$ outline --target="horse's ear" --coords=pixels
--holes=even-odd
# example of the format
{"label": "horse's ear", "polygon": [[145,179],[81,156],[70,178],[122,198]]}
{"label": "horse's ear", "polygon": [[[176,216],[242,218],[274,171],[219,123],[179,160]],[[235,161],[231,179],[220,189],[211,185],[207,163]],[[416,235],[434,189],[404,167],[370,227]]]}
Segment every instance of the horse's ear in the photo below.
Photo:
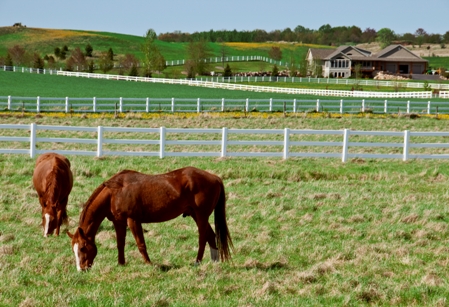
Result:
{"label": "horse's ear", "polygon": [[81,237],[82,238],[85,240],[86,240],[86,234],[85,236],[84,232],[81,227],[78,227],[77,230],[79,233],[79,234]]}
{"label": "horse's ear", "polygon": [[74,235],[72,234],[68,231],[68,230],[66,232],[68,236],[69,236],[72,240]]}

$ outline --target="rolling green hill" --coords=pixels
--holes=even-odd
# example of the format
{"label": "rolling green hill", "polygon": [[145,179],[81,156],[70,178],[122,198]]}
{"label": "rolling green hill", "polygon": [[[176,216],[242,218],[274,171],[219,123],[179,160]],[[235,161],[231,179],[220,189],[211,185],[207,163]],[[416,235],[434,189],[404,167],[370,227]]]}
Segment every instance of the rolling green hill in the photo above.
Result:
{"label": "rolling green hill", "polygon": [[[94,56],[100,52],[105,51],[112,47],[115,55],[122,55],[128,53],[133,54],[140,58],[141,56],[140,46],[143,42],[143,37],[123,34],[104,32],[68,30],[29,28],[0,27],[0,56],[5,55],[8,49],[16,45],[22,46],[28,51],[36,52],[43,56],[53,54],[55,47],[62,47],[66,44],[71,51],[78,46],[82,51],[89,42],[94,50]],[[225,43],[225,51],[227,56],[267,56],[269,49],[273,46],[279,46],[283,51],[284,61],[289,58],[292,51],[296,59],[303,59],[307,51],[312,45],[287,43],[274,43]],[[187,43],[175,43],[156,41],[158,46],[166,60],[179,60],[186,58],[186,49]],[[222,45],[218,43],[208,43],[213,56],[221,56]],[[319,46],[323,48],[330,48],[326,46]]]}
{"label": "rolling green hill", "polygon": [[[138,36],[106,32],[71,30],[50,29],[34,28],[0,27],[0,57],[5,56],[9,48],[18,45],[31,53],[35,52],[42,56],[53,55],[55,47],[62,48],[65,44],[71,51],[78,46],[82,51],[89,43],[93,48],[93,57],[96,58],[102,52],[112,49],[117,58],[128,53],[133,54],[138,58],[142,58],[140,47],[144,40],[143,36]],[[268,56],[268,51],[274,46],[280,47],[283,53],[283,61],[291,61],[292,56],[297,63],[305,58],[309,48],[332,48],[327,46],[296,43],[267,42],[263,43],[208,43],[212,57],[220,57],[224,51],[226,56]],[[157,40],[156,43],[164,57],[168,61],[185,59],[187,43],[180,43],[166,42]],[[271,66],[254,63],[247,65],[240,62],[233,67],[233,71],[246,71],[271,70]],[[426,57],[431,67],[449,67],[449,57]],[[179,75],[179,72],[173,72],[170,68],[165,71],[170,76]],[[64,61],[60,61],[57,66],[64,66]]]}

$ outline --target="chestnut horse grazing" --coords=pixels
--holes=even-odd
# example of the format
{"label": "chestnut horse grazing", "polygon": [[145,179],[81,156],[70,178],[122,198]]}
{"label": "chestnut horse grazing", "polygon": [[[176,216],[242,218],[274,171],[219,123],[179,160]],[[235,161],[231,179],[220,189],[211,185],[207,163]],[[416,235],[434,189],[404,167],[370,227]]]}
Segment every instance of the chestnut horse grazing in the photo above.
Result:
{"label": "chestnut horse grazing", "polygon": [[42,224],[44,228],[44,236],[46,237],[51,234],[56,230],[56,235],[59,235],[60,228],[61,224],[67,220],[67,215],[66,208],[68,200],[73,184],[73,179],[69,160],[64,156],[54,153],[47,153],[42,155],[37,159],[33,175],[33,183],[38,195],[42,210]]}
{"label": "chestnut horse grazing", "polygon": [[[201,262],[204,254],[206,241],[209,245],[213,261],[230,259],[230,250],[233,246],[226,220],[226,206],[225,192],[222,180],[217,176],[193,167],[187,167],[167,173],[156,175],[148,175],[130,170],[121,171],[103,183],[95,190],[86,203],[80,217],[79,226],[73,235],[69,233],[78,271],[87,269],[91,267],[97,252],[95,237],[101,223],[106,218],[113,222],[116,232],[119,264],[125,264],[124,248],[125,244],[126,228],[128,224],[136,241],[138,248],[146,263],[151,263],[147,252],[141,223],[156,223],[171,220],[181,215],[186,216],[191,216],[197,224],[199,235],[199,247],[196,262]],[[208,220],[214,210],[215,234]]]}

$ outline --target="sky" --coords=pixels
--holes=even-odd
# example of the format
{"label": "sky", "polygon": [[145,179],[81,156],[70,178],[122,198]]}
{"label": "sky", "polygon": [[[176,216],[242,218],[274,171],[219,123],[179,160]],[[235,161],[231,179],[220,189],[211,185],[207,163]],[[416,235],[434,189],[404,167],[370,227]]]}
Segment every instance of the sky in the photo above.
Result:
{"label": "sky", "polygon": [[389,28],[398,34],[413,33],[419,28],[423,28],[427,33],[445,34],[449,29],[449,22],[447,16],[449,12],[449,0],[378,0],[374,1],[352,0],[339,1],[331,0],[311,0],[307,1],[295,0],[266,1],[228,0],[224,1],[208,0],[168,0],[162,1],[106,0],[0,0],[0,26],[11,26],[15,23],[20,22],[28,27],[37,28],[87,30],[102,31],[143,36],[148,29],[154,29],[157,34],[178,31],[190,33],[213,30],[229,30],[248,31],[259,29],[269,32],[274,30],[293,29],[299,25],[316,30],[323,25],[329,24],[333,27],[340,26],[357,26],[363,30],[369,27],[377,31],[383,28]]}

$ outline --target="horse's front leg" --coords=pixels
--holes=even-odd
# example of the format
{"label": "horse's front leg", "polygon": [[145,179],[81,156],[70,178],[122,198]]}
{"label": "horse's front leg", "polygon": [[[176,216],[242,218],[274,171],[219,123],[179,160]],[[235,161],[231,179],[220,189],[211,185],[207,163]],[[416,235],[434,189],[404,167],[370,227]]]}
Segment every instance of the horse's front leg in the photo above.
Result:
{"label": "horse's front leg", "polygon": [[125,264],[125,256],[124,251],[126,235],[126,220],[124,221],[120,221],[114,220],[113,222],[116,233],[117,244],[118,254],[118,262],[121,266]]}
{"label": "horse's front leg", "polygon": [[57,210],[56,222],[56,226],[55,235],[58,236],[59,236],[60,231],[60,227],[62,223],[62,212],[61,210]]}
{"label": "horse's front leg", "polygon": [[147,251],[141,223],[134,220],[130,218],[128,218],[128,225],[132,232],[136,242],[139,250],[146,263],[151,263],[151,261],[148,255]]}

